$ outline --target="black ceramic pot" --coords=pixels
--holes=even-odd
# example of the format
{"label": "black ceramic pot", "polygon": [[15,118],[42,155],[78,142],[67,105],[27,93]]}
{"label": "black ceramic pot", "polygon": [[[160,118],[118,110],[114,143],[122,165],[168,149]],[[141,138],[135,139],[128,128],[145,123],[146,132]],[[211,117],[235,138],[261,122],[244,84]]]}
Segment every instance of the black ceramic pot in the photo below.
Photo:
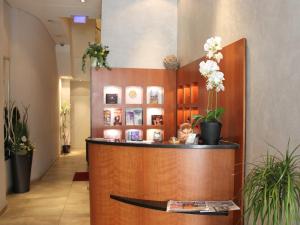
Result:
{"label": "black ceramic pot", "polygon": [[12,153],[11,156],[12,175],[13,177],[13,191],[16,193],[24,193],[29,191],[30,189],[30,181],[31,173],[32,161],[33,151],[32,151],[25,155],[20,155]]}
{"label": "black ceramic pot", "polygon": [[70,145],[63,145],[62,148],[62,153],[66,154],[70,153]]}
{"label": "black ceramic pot", "polygon": [[201,139],[203,140],[203,144],[212,145],[216,145],[219,143],[221,130],[222,124],[218,122],[201,122],[200,126],[201,130]]}

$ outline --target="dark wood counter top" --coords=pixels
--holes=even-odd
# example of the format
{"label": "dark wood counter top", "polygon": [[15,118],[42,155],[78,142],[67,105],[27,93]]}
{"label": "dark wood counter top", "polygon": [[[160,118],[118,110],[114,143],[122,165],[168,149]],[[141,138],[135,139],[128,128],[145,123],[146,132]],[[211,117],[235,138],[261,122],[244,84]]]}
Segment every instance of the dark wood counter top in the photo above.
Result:
{"label": "dark wood counter top", "polygon": [[116,142],[104,140],[100,138],[89,138],[85,140],[87,143],[91,143],[107,145],[124,146],[144,147],[157,148],[168,148],[189,149],[204,149],[202,150],[209,149],[237,149],[239,148],[239,144],[234,143],[230,142],[221,141],[219,145],[204,145],[184,144],[171,144],[167,142],[163,143],[159,143],[139,142]]}

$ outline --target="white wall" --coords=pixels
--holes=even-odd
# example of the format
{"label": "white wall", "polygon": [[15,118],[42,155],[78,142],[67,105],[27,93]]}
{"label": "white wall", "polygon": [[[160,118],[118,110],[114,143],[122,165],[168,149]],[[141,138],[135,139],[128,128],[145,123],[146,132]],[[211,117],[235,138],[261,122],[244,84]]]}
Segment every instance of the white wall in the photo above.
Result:
{"label": "white wall", "polygon": [[46,172],[57,157],[59,141],[58,94],[58,81],[55,54],[55,44],[47,31],[40,21],[35,17],[17,9],[11,9],[11,27],[12,31],[11,36],[11,97],[20,105],[30,105],[29,116],[29,128],[31,140],[35,144],[36,148],[34,154],[32,170],[32,179],[37,179]]}
{"label": "white wall", "polygon": [[252,161],[267,150],[266,141],[284,150],[290,136],[294,144],[300,143],[300,102],[299,87],[300,83],[299,66],[300,50],[299,46],[300,34],[300,25],[299,21],[300,9],[300,4],[299,0],[284,1],[280,0],[267,0],[263,1],[255,0],[213,0],[192,0],[188,1],[178,0],[178,54],[182,64],[186,64],[203,55],[203,45],[208,37],[215,35],[221,36],[226,44],[234,41],[243,37],[247,38],[247,142],[247,161]]}
{"label": "white wall", "polygon": [[85,149],[85,139],[90,136],[90,87],[89,82],[71,81],[71,145],[72,149]]}
{"label": "white wall", "polygon": [[163,68],[162,60],[166,56],[172,54],[176,54],[177,50],[177,0],[118,0],[114,1],[108,0],[102,0],[102,22],[101,39],[103,44],[109,46],[111,51],[109,58],[109,63],[112,67],[135,68]]}

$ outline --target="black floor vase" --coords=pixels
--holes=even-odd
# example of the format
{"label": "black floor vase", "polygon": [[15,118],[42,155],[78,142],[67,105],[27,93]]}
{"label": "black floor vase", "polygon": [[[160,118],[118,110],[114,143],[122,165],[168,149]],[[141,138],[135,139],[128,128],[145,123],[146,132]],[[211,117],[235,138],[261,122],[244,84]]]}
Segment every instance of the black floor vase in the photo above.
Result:
{"label": "black floor vase", "polygon": [[218,122],[203,122],[200,124],[201,132],[201,139],[203,140],[203,144],[210,145],[216,145],[218,144],[220,140],[220,136],[222,124]]}
{"label": "black floor vase", "polygon": [[30,189],[30,179],[31,175],[32,159],[33,153],[31,150],[31,152],[25,155],[12,154],[11,157],[12,174],[13,178],[13,191],[16,193],[24,193],[29,191]]}
{"label": "black floor vase", "polygon": [[71,146],[69,145],[63,145],[62,148],[62,153],[65,154],[71,153],[70,152],[70,150]]}

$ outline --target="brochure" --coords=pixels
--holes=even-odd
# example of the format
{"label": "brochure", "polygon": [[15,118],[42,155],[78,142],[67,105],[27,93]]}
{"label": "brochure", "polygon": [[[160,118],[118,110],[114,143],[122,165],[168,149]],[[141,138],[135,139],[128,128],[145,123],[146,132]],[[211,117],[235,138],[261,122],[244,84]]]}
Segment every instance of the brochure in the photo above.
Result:
{"label": "brochure", "polygon": [[232,201],[231,200],[227,201],[179,201],[169,200],[167,206],[167,212],[218,212],[225,212],[229,211],[240,210],[240,208]]}

